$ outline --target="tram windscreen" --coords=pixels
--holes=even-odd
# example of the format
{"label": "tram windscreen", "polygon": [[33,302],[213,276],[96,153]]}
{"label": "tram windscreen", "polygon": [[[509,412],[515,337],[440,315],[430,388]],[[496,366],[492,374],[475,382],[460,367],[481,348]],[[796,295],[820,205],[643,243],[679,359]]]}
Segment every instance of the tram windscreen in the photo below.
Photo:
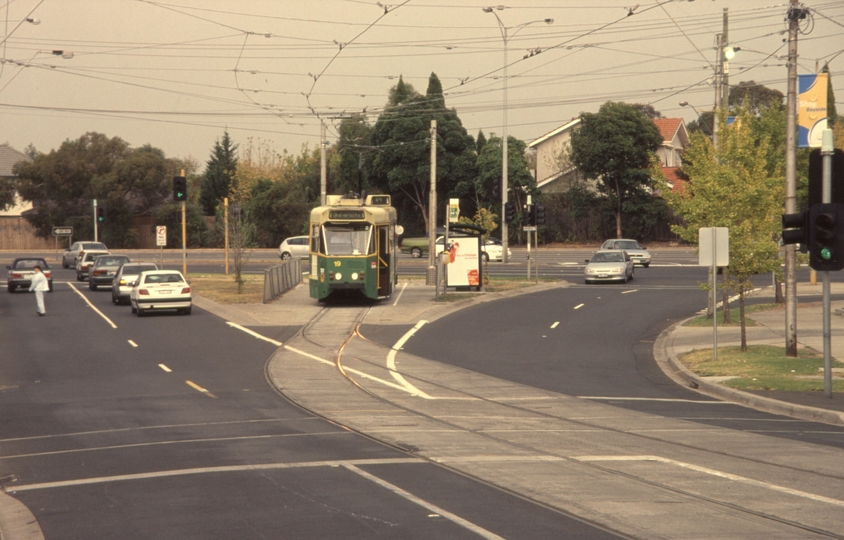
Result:
{"label": "tram windscreen", "polygon": [[341,225],[327,223],[323,227],[323,233],[325,254],[330,256],[353,255],[366,255],[374,252],[374,240],[372,236],[372,226],[366,223]]}

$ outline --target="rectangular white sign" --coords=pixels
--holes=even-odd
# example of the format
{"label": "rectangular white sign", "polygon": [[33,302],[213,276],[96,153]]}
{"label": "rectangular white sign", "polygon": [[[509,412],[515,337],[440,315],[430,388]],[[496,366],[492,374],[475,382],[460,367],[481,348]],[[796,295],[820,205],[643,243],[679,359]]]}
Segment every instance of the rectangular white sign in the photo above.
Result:
{"label": "rectangular white sign", "polygon": [[162,246],[160,247],[166,246],[167,242],[167,226],[156,226],[156,246]]}
{"label": "rectangular white sign", "polygon": [[716,227],[714,228],[699,228],[699,265],[709,267],[713,266],[713,257],[715,267],[725,267],[729,265],[729,229],[725,227]]}

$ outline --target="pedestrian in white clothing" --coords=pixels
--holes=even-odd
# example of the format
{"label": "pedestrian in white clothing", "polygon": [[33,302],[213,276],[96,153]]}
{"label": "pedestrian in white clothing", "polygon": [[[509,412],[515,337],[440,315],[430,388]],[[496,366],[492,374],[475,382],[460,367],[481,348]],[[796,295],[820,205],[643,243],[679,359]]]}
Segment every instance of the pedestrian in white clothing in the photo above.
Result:
{"label": "pedestrian in white clothing", "polygon": [[44,297],[44,292],[49,290],[49,286],[48,281],[41,270],[40,266],[35,266],[29,290],[35,292],[37,307],[37,312],[39,316],[45,316]]}

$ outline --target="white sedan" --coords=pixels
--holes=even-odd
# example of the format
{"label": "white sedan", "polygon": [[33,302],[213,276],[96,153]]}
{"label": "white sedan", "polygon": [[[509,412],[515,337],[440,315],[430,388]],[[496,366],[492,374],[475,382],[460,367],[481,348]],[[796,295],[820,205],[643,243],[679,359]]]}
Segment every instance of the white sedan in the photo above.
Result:
{"label": "white sedan", "polygon": [[175,309],[179,313],[190,315],[192,307],[191,289],[181,272],[173,270],[157,270],[142,272],[135,281],[130,294],[130,301],[132,308],[132,312],[142,317],[147,311]]}
{"label": "white sedan", "polygon": [[634,272],[634,264],[629,254],[623,250],[599,250],[590,259],[585,261],[587,264],[585,268],[585,283],[587,284],[599,281],[612,281],[617,280],[626,283],[633,278]]}

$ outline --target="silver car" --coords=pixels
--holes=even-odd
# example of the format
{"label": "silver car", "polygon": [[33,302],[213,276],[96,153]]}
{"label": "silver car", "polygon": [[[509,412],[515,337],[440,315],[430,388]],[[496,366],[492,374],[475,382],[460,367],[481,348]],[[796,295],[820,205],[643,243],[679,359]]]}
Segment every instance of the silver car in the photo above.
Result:
{"label": "silver car", "polygon": [[96,259],[98,257],[102,255],[109,255],[109,251],[100,251],[88,250],[80,253],[80,256],[76,263],[76,269],[77,281],[83,281],[88,277],[89,271]]}
{"label": "silver car", "polygon": [[108,251],[106,245],[100,242],[86,241],[79,241],[73,243],[64,253],[62,256],[62,267],[65,268],[75,267],[81,252],[92,250],[97,251]]}
{"label": "silver car", "polygon": [[279,246],[279,257],[283,260],[287,260],[293,257],[298,258],[307,258],[309,254],[309,236],[298,236],[285,239]]}
{"label": "silver car", "polygon": [[112,300],[115,305],[130,303],[130,294],[135,281],[141,272],[158,270],[157,265],[153,263],[143,262],[127,262],[118,269],[112,281]]}
{"label": "silver car", "polygon": [[634,272],[634,265],[632,259],[626,251],[622,250],[599,250],[590,259],[586,260],[585,277],[585,283],[587,284],[599,281],[621,281],[624,283],[633,278]]}
{"label": "silver car", "polygon": [[651,256],[647,249],[641,245],[636,240],[628,239],[611,239],[604,242],[600,249],[605,250],[610,250],[619,249],[627,251],[634,263],[647,268],[651,261]]}

